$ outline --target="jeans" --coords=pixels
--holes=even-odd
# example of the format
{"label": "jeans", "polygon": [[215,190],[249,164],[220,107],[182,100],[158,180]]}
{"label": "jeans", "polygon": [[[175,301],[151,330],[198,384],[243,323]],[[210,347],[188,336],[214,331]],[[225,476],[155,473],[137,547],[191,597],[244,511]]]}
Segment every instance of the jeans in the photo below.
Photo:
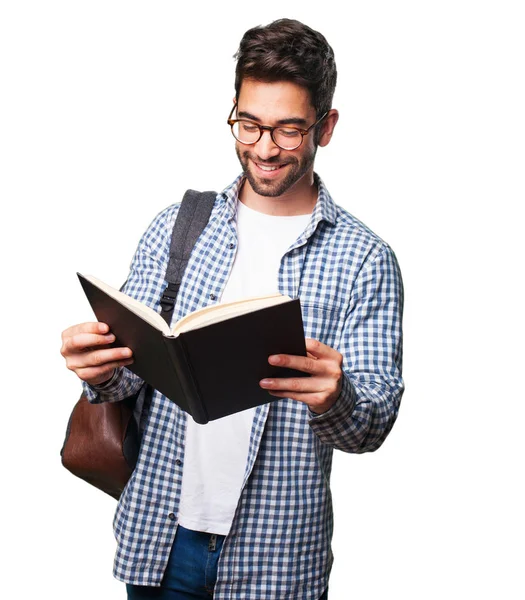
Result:
{"label": "jeans", "polygon": [[[160,587],[127,585],[128,600],[137,600],[154,598],[158,600],[196,600],[213,598],[213,589],[216,581],[218,561],[225,536],[188,530],[179,525],[164,576]],[[319,600],[327,600],[327,589]]]}
{"label": "jeans", "polygon": [[216,581],[218,560],[224,540],[224,536],[188,530],[179,524],[165,573],[160,587],[141,586],[127,585],[128,600],[151,598],[166,600],[194,600],[203,599],[210,600],[213,596],[213,589]]}

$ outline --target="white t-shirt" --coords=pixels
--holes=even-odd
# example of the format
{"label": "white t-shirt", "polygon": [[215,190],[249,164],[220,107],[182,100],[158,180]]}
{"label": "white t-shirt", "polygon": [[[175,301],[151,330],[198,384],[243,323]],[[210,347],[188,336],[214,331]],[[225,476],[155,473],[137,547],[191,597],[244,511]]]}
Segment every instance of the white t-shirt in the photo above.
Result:
{"label": "white t-shirt", "polygon": [[[192,418],[188,418],[185,446],[185,455],[179,516],[179,522],[182,526],[193,530],[225,535],[229,532],[241,491],[246,465],[255,407],[202,425],[195,423]],[[237,222],[238,246],[233,266],[221,300],[226,302],[253,296],[267,295],[278,292],[278,274],[282,256],[304,230],[310,219],[310,214],[288,217],[267,215],[249,208],[237,201]]]}

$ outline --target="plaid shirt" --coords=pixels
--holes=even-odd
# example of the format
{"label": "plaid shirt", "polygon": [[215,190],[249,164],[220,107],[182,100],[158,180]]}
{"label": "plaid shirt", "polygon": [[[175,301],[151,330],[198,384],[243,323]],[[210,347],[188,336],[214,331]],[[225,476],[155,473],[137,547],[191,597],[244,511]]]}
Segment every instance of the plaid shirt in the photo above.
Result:
{"label": "plaid shirt", "polygon": [[[403,389],[401,374],[401,342],[402,284],[396,260],[389,246],[334,202],[318,177],[319,198],[307,227],[282,258],[279,273],[279,292],[300,298],[306,335],[339,350],[344,357],[342,393],[330,410],[317,416],[302,402],[282,398],[256,408],[242,490],[231,528],[221,552],[214,598],[252,600],[279,598],[317,600],[326,588],[332,564],[331,544],[333,517],[329,483],[333,448],[354,453],[373,451],[381,445],[395,421]],[[187,414],[157,391],[153,397],[138,464],[119,501],[113,525],[118,545],[114,568],[115,577],[130,584],[160,586],[176,532],[184,459],[184,443]],[[209,223],[197,242],[185,272],[174,312],[174,320],[220,299],[231,270],[236,250],[236,202],[242,180],[242,176],[217,197]],[[139,243],[124,291],[159,312],[171,236],[179,203],[158,214]],[[107,385],[86,390],[92,402],[120,400],[134,392],[143,382],[127,369],[119,369]]]}

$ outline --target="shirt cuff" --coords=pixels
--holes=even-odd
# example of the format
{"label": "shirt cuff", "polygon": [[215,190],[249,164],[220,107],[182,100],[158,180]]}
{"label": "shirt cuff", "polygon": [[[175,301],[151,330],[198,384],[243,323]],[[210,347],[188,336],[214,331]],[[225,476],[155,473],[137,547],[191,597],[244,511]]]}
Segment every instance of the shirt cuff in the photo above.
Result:
{"label": "shirt cuff", "polygon": [[310,418],[309,425],[317,436],[325,443],[331,445],[335,445],[339,436],[345,428],[343,424],[350,420],[356,404],[356,393],[354,387],[346,374],[343,374],[342,388],[340,394],[335,402],[326,412],[319,414],[315,413],[308,408]]}
{"label": "shirt cuff", "polygon": [[89,402],[94,403],[99,403],[113,399],[118,388],[118,380],[120,368],[116,368],[113,373],[112,377],[107,381],[101,384],[93,385],[83,382],[83,391]]}

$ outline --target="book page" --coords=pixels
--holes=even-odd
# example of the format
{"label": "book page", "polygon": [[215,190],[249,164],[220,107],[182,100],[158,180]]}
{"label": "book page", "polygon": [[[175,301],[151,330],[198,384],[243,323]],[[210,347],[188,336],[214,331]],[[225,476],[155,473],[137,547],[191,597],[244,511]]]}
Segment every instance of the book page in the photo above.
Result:
{"label": "book page", "polygon": [[162,332],[167,336],[171,335],[175,337],[181,333],[209,325],[264,308],[290,301],[290,297],[278,293],[267,296],[249,298],[227,303],[217,304],[200,309],[191,313],[177,322],[170,331],[169,327],[160,314],[157,313],[149,307],[123,293],[93,276],[83,275],[87,280]]}
{"label": "book page", "polygon": [[176,336],[181,333],[216,323],[251,312],[290,301],[291,297],[280,294],[275,294],[267,296],[254,297],[228,303],[218,304],[200,309],[188,315],[176,323],[172,329],[172,335]]}
{"label": "book page", "polygon": [[166,335],[170,334],[169,326],[161,316],[149,307],[98,279],[92,276],[84,275],[85,279],[86,279],[110,296],[125,306],[130,310],[161,331]]}

